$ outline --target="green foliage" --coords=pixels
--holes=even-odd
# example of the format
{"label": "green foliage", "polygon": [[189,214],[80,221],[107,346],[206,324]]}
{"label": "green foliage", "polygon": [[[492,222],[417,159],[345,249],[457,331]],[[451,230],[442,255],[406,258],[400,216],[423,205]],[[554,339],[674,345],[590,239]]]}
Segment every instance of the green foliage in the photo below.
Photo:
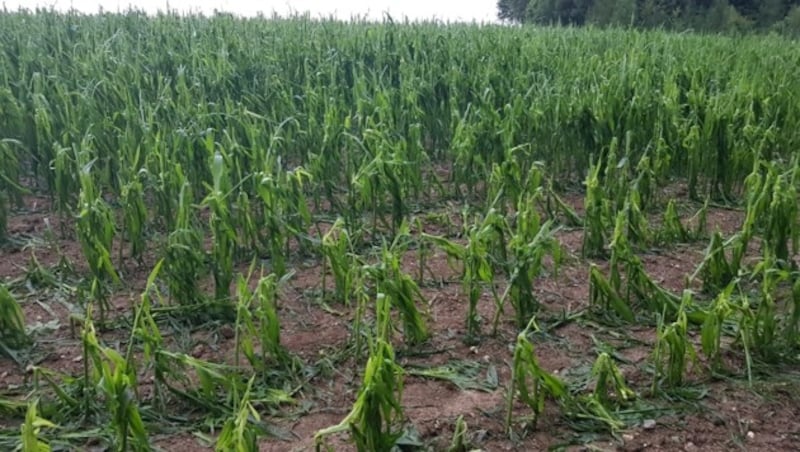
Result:
{"label": "green foliage", "polygon": [[[490,252],[490,247],[498,243],[493,240],[495,231],[491,215],[485,219],[484,224],[478,225],[465,226],[465,234],[468,238],[465,246],[445,238],[423,234],[423,238],[431,242],[442,250],[451,258],[460,261],[462,265],[462,287],[468,299],[465,342],[471,345],[477,344],[480,338],[480,321],[477,309],[477,305],[485,287],[489,285],[495,298],[497,308],[501,309],[501,303],[494,289],[494,271],[490,258],[496,252]],[[505,249],[500,254],[505,255]]]}
{"label": "green foliage", "polygon": [[404,223],[400,232],[390,246],[383,244],[379,263],[363,267],[366,273],[374,282],[377,292],[388,299],[391,305],[397,309],[402,320],[402,329],[406,343],[410,345],[418,345],[428,340],[430,334],[424,314],[424,298],[418,286],[411,276],[402,270],[400,264],[400,252],[405,249],[408,238],[408,226]]}
{"label": "green foliage", "polygon": [[[144,198],[144,188],[142,183],[137,176],[133,176],[129,181],[121,183],[122,186],[120,195],[121,203],[124,207],[124,216],[123,214],[124,226],[123,230],[126,239],[130,244],[130,257],[136,260],[140,264],[144,263],[142,260],[146,245],[145,237],[148,218],[147,217],[148,213]],[[123,247],[120,247],[120,255],[122,252]]]}
{"label": "green foliage", "polygon": [[721,340],[725,323],[730,318],[734,311],[734,307],[731,302],[731,295],[736,286],[733,281],[716,297],[710,306],[706,317],[701,329],[701,344],[702,350],[708,359],[712,370],[715,371],[719,369],[721,364]]}
{"label": "green foliage", "polygon": [[[196,226],[194,213],[191,205],[192,193],[191,185],[185,178],[179,165],[174,172],[180,188],[177,205],[175,228],[168,237],[167,244],[164,254],[164,274],[169,290],[170,297],[175,304],[191,309],[187,311],[196,319],[212,317],[230,318],[233,310],[230,303],[226,298],[222,303],[211,309],[204,309],[210,306],[200,288],[199,281],[206,273],[205,259],[200,231]],[[223,261],[220,265],[227,265]]]}
{"label": "green foliage", "polygon": [[594,0],[589,8],[587,12],[586,21],[591,24],[602,26],[623,26],[635,24],[636,19],[637,1],[633,0]]}
{"label": "green foliage", "polygon": [[30,344],[30,340],[27,334],[26,329],[24,313],[16,300],[12,294],[4,284],[0,284],[0,351],[4,356],[14,357],[16,351]]}
{"label": "green foliage", "polygon": [[592,368],[592,373],[596,380],[594,394],[603,404],[607,404],[611,401],[610,398],[609,390],[613,390],[613,394],[619,403],[625,403],[634,399],[635,395],[634,391],[628,387],[619,369],[614,363],[611,358],[607,353],[601,353],[596,360]]}
{"label": "green foliage", "polygon": [[101,346],[97,339],[93,324],[88,316],[82,334],[84,352],[85,368],[85,380],[84,384],[97,386],[84,392],[85,404],[87,408],[93,403],[94,391],[98,389],[106,403],[107,413],[111,416],[110,423],[115,433],[113,448],[120,451],[132,450],[139,451],[150,450],[148,434],[143,422],[135,395],[137,387],[137,379],[134,371],[123,357],[113,349]]}
{"label": "green foliage", "polygon": [[790,9],[790,10],[782,21],[775,24],[775,28],[788,35],[795,37],[800,36],[800,5],[796,5]]}
{"label": "green foliage", "polygon": [[510,231],[507,271],[508,285],[506,291],[503,295],[497,312],[502,312],[503,302],[508,298],[514,307],[517,326],[522,329],[536,313],[539,307],[539,303],[533,291],[534,280],[543,272],[545,256],[552,256],[554,266],[556,271],[561,262],[562,251],[560,244],[555,238],[556,229],[553,220],[542,222],[535,206],[536,197],[532,195],[526,195],[520,199],[517,209],[516,227]]}
{"label": "green foliage", "polygon": [[259,430],[253,427],[253,423],[260,422],[260,416],[257,411],[252,405],[250,401],[250,395],[254,379],[252,377],[245,392],[240,399],[234,398],[235,405],[233,410],[234,416],[228,419],[223,426],[217,439],[215,446],[215,450],[222,452],[254,452],[258,450],[258,442]]}
{"label": "green foliage", "polygon": [[111,260],[111,253],[114,237],[116,233],[114,218],[111,208],[103,199],[95,183],[92,169],[96,162],[96,158],[91,158],[89,147],[90,140],[86,139],[81,144],[81,150],[76,151],[79,169],[80,192],[76,223],[77,236],[91,273],[89,296],[99,302],[101,323],[108,308],[108,289],[107,284],[118,282],[119,278]]}
{"label": "green foliage", "polygon": [[34,400],[28,404],[24,422],[21,426],[21,446],[20,450],[23,452],[51,452],[50,445],[38,438],[42,428],[56,428],[57,426],[53,423],[40,417],[38,413],[38,400]]}
{"label": "green foliage", "polygon": [[[237,283],[239,300],[237,309],[236,336],[236,353],[235,358],[238,367],[239,351],[243,353],[252,367],[265,375],[272,369],[277,367],[291,373],[297,370],[297,360],[280,343],[280,322],[277,312],[277,296],[280,283],[275,273],[260,279],[254,293],[248,288],[248,279],[240,275]],[[260,349],[260,356],[255,352]]]}
{"label": "green foliage", "polygon": [[448,447],[447,452],[466,452],[469,450],[467,446],[468,444],[467,436],[468,432],[468,427],[462,415],[457,418],[453,436],[450,444]]}
{"label": "green foliage", "polygon": [[529,22],[547,25],[552,24],[577,25],[590,24],[604,26],[634,25],[642,27],[668,26],[677,29],[691,28],[715,32],[724,31],[734,31],[738,32],[756,29],[763,30],[773,26],[781,30],[788,28],[783,24],[792,14],[790,8],[797,5],[791,0],[768,0],[757,2],[753,0],[692,0],[686,1],[664,0],[582,0],[578,1],[556,0],[498,0],[497,5],[499,19],[517,22]]}
{"label": "green foliage", "polygon": [[390,300],[379,293],[376,307],[377,331],[374,340],[370,345],[370,355],[366,365],[362,383],[352,410],[338,425],[323,429],[315,433],[316,450],[321,450],[326,436],[349,430],[353,441],[359,452],[392,450],[404,432],[396,428],[405,419],[401,402],[403,387],[403,369],[396,363],[394,351],[389,341],[390,335]]}
{"label": "green foliage", "polygon": [[[360,269],[353,249],[354,245],[349,232],[345,227],[345,222],[343,218],[339,218],[322,238],[321,249],[323,256],[324,267],[329,268],[334,278],[336,299],[349,306],[357,277],[356,272]],[[323,301],[325,300],[325,296],[327,276],[327,271],[323,268],[322,279]]]}
{"label": "green foliage", "polygon": [[597,306],[603,311],[613,310],[620,318],[629,322],[633,322],[634,318],[634,314],[626,300],[622,298],[617,291],[593,263],[590,268],[590,301],[593,306]]}
{"label": "green foliage", "polygon": [[510,434],[513,420],[513,407],[514,401],[517,397],[534,412],[531,424],[535,427],[539,415],[543,412],[545,397],[550,397],[557,400],[567,397],[568,393],[566,385],[557,377],[544,370],[539,364],[535,354],[533,345],[526,336],[536,327],[534,318],[532,318],[525,329],[518,334],[514,350],[511,381],[508,392],[506,419],[506,429]]}
{"label": "green foliage", "polygon": [[697,358],[695,348],[688,335],[688,318],[686,312],[691,303],[691,295],[687,290],[683,297],[682,302],[675,321],[669,324],[664,323],[662,315],[659,322],[655,349],[652,356],[656,370],[653,383],[653,392],[662,385],[673,387],[681,386],[684,382],[689,362],[697,362]]}
{"label": "green foliage", "polygon": [[237,238],[229,207],[230,202],[227,197],[231,190],[227,167],[223,153],[213,151],[213,143],[209,137],[206,145],[209,152],[214,152],[211,158],[210,169],[214,186],[207,187],[209,194],[204,201],[205,205],[209,206],[211,210],[210,225],[213,240],[211,253],[212,269],[215,285],[215,297],[218,302],[228,301],[230,294],[230,287],[233,280],[234,255],[236,250]]}
{"label": "green foliage", "polygon": [[691,235],[681,221],[674,200],[670,200],[667,205],[666,211],[663,218],[661,230],[657,233],[659,241],[665,243],[685,242],[689,240]]}

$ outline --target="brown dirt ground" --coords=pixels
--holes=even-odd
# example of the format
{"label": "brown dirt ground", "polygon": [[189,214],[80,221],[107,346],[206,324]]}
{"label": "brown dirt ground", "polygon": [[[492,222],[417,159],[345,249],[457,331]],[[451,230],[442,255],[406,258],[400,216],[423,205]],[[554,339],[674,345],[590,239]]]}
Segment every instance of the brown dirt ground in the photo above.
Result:
{"label": "brown dirt ground", "polygon": [[[578,437],[551,401],[534,429],[516,426],[514,440],[505,433],[506,388],[510,378],[510,362],[517,331],[508,305],[496,337],[486,335],[477,347],[463,344],[465,301],[457,274],[441,251],[429,256],[422,292],[429,305],[432,340],[420,349],[428,353],[410,353],[397,343],[400,365],[442,364],[452,359],[472,360],[497,370],[499,387],[492,391],[459,390],[449,383],[408,375],[402,400],[407,418],[431,450],[444,450],[449,443],[457,418],[462,415],[469,428],[471,446],[485,451],[540,450],[576,442],[570,450],[683,450],[688,451],[759,450],[796,450],[800,437],[798,385],[788,380],[750,390],[741,376],[728,380],[710,378],[700,363],[689,378],[708,391],[694,408],[654,417],[655,425],[636,425],[613,436]],[[597,353],[595,339],[612,345],[626,361],[619,366],[631,386],[648,402],[648,394],[652,376],[649,361],[655,338],[653,326],[604,327],[592,321],[577,320],[560,324],[535,337],[536,353],[543,368],[568,379],[574,370],[591,366]],[[347,344],[354,310],[337,304],[325,310],[319,301],[321,265],[295,259],[291,264],[296,273],[280,296],[281,342],[309,365]],[[350,358],[338,363],[333,372],[313,378],[299,394],[296,406],[285,406],[277,416],[265,415],[265,421],[291,434],[288,440],[263,438],[259,444],[262,451],[313,451],[315,431],[339,422],[348,413],[357,393],[362,365]],[[59,233],[60,219],[51,211],[47,198],[30,196],[25,199],[26,208],[13,214],[8,225],[14,244],[0,250],[0,276],[6,284],[23,281],[32,255],[44,268],[54,270],[63,259],[70,263],[75,276],[67,276],[68,285],[74,285],[86,270],[78,243],[72,238],[70,220],[65,221],[66,236]],[[83,369],[80,342],[69,322],[71,312],[79,315],[81,307],[72,289],[15,289],[29,324],[40,328],[32,364],[79,376]],[[582,229],[564,229],[557,234],[569,257],[556,276],[549,272],[534,284],[542,306],[541,322],[544,326],[562,314],[573,314],[589,308],[588,263],[580,258]],[[678,294],[684,287],[685,276],[695,270],[707,242],[680,245],[640,256],[652,279]],[[233,335],[221,328],[211,331],[197,331],[181,341],[164,331],[171,346],[208,361],[233,363]],[[143,268],[126,261],[121,263],[125,282],[114,291],[110,319],[128,319],[159,250],[148,250]],[[0,357],[0,395],[21,399],[26,392],[30,374],[11,360]],[[419,214],[428,233],[452,235],[459,230],[461,219],[456,205],[446,209]],[[191,431],[153,437],[154,445],[165,451],[213,450],[213,446]],[[741,225],[742,211],[714,209],[708,212],[709,230],[731,234]],[[124,324],[98,333],[105,343],[122,350],[129,333]],[[488,333],[495,308],[491,296],[486,292],[479,305],[484,333]],[[345,434],[329,439],[334,450],[353,450]],[[403,259],[404,271],[417,276],[417,256],[412,252]],[[523,419],[531,413],[518,403],[514,407],[515,419]],[[580,196],[565,196],[566,201],[582,212]],[[16,426],[20,419],[0,418],[0,427]],[[740,355],[732,353],[733,366],[740,362]],[[306,407],[301,415],[294,415],[300,406]]]}

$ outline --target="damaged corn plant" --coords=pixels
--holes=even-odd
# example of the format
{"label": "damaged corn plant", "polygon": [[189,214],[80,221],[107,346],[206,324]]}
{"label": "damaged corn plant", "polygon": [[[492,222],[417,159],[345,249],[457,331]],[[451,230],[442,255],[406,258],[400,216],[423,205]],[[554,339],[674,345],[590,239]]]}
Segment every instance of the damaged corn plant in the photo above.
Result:
{"label": "damaged corn plant", "polygon": [[[778,36],[702,36],[689,33],[417,22],[315,19],[308,16],[244,18],[229,14],[146,14],[141,11],[96,14],[0,10],[0,364],[5,391],[0,396],[0,450],[155,450],[164,436],[178,434],[218,450],[309,447],[336,448],[340,439],[363,451],[484,448],[484,416],[505,424],[516,448],[538,448],[522,433],[548,428],[572,442],[608,439],[660,413],[684,414],[676,400],[712,380],[721,385],[776,375],[797,364],[800,347],[800,211],[798,201],[800,90],[797,45]],[[455,383],[458,391],[507,389],[505,410],[486,410],[478,417],[445,414],[435,430],[402,403],[425,378],[424,384]],[[341,423],[302,439],[280,429],[290,420],[327,410],[351,392]],[[604,345],[593,351],[576,342],[575,329]],[[625,353],[635,347],[647,360],[638,367]],[[438,407],[443,393],[437,385],[431,405]],[[442,442],[439,425],[455,426]]]}

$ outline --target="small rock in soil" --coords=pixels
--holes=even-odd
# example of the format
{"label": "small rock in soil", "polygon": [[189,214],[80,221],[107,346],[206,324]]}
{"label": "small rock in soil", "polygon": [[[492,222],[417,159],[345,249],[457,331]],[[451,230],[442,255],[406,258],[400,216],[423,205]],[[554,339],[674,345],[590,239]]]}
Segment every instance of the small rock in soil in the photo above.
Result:
{"label": "small rock in soil", "polygon": [[647,430],[654,429],[656,425],[656,421],[652,419],[648,419],[643,422],[643,428]]}
{"label": "small rock in soil", "polygon": [[225,338],[229,339],[233,338],[235,334],[233,328],[229,325],[225,324],[227,325],[222,325],[219,330],[221,335]]}
{"label": "small rock in soil", "polygon": [[474,434],[473,438],[473,442],[479,443],[484,441],[486,438],[488,433],[487,430],[481,429],[482,430],[477,430]]}

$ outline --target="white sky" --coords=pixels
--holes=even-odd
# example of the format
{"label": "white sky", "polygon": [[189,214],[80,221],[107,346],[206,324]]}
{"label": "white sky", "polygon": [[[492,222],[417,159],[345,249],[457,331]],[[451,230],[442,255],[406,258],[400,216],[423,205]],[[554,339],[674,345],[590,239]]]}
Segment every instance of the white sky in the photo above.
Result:
{"label": "white sky", "polygon": [[97,12],[100,6],[107,11],[125,10],[131,4],[148,12],[165,10],[168,3],[171,10],[211,13],[216,9],[243,15],[254,15],[260,12],[270,15],[273,11],[284,14],[290,11],[309,12],[314,16],[333,14],[342,19],[347,19],[354,15],[380,19],[384,11],[389,12],[396,21],[407,15],[410,20],[421,19],[437,19],[445,21],[461,21],[496,22],[496,0],[327,0],[247,0],[243,1],[227,0],[106,0],[0,0],[0,5],[4,4],[10,10],[16,10],[20,7],[32,9],[38,6],[53,7],[59,10],[66,10],[72,8],[88,13]]}

